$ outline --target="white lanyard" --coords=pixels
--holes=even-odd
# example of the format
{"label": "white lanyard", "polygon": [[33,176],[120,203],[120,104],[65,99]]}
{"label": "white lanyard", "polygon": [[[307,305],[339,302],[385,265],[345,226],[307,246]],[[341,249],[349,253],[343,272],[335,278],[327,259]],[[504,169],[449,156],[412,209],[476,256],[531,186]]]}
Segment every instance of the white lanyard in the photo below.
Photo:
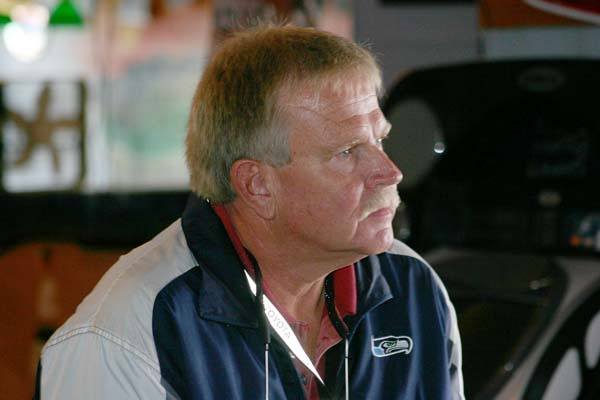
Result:
{"label": "white lanyard", "polygon": [[[265,294],[263,296],[263,300],[264,312],[270,325],[273,329],[284,342],[295,357],[299,359],[317,378],[323,385],[323,381],[317,370],[304,350],[301,344],[289,324],[283,316]],[[256,296],[256,285],[254,281],[247,271],[244,271],[252,294]]]}

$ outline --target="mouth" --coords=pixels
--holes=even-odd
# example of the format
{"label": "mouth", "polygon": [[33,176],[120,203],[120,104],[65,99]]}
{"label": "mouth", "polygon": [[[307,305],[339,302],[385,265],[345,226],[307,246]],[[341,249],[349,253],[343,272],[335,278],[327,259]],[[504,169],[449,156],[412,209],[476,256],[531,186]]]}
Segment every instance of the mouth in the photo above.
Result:
{"label": "mouth", "polygon": [[395,212],[395,207],[385,207],[374,211],[367,216],[370,218],[372,217],[377,218],[382,218],[390,216],[393,216]]}

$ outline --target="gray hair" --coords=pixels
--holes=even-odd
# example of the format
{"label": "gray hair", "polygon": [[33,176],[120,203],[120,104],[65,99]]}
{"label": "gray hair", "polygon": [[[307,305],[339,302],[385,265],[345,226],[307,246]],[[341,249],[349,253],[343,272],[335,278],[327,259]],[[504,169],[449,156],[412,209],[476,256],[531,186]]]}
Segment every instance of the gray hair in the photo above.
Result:
{"label": "gray hair", "polygon": [[326,86],[340,87],[347,84],[351,78],[359,76],[368,79],[378,92],[381,87],[381,73],[373,55],[365,48],[351,41],[338,36],[311,28],[287,26],[264,25],[233,34],[231,38],[225,40],[206,68],[196,89],[189,118],[186,142],[186,155],[190,176],[190,188],[198,195],[216,202],[230,202],[236,197],[230,181],[230,170],[234,162],[240,159],[256,159],[276,167],[290,163],[287,126],[283,107],[278,103],[281,93],[295,93],[301,86],[308,87],[317,93]]}

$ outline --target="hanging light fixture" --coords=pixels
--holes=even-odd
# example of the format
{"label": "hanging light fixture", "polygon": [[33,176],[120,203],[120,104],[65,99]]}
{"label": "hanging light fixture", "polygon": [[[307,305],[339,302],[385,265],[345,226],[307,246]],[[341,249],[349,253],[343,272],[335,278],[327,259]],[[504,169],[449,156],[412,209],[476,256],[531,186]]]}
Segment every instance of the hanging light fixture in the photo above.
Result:
{"label": "hanging light fixture", "polygon": [[77,7],[69,0],[60,0],[52,12],[43,4],[31,2],[24,3],[8,4],[5,8],[10,10],[10,18],[6,17],[2,20],[5,24],[2,30],[3,41],[9,53],[18,61],[28,63],[36,61],[42,54],[48,43],[48,28],[61,26],[80,27],[84,25],[84,21]]}
{"label": "hanging light fixture", "polygon": [[4,26],[2,33],[4,43],[8,51],[13,57],[19,61],[27,63],[37,60],[41,55],[46,47],[47,41],[47,30],[49,18],[49,12],[47,7],[41,4],[29,3],[15,5],[10,12],[11,21]]}

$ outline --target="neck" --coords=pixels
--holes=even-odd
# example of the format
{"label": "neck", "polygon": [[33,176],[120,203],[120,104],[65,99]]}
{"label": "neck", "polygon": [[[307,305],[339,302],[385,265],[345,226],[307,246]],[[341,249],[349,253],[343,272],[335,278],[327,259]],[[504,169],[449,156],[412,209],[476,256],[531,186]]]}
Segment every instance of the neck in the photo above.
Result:
{"label": "neck", "polygon": [[251,252],[256,259],[260,267],[264,283],[276,303],[283,308],[292,318],[309,323],[321,320],[324,301],[323,293],[325,277],[333,271],[343,265],[333,264],[329,261],[321,262],[308,252],[303,253],[297,245],[287,243],[282,237],[271,230],[265,222],[240,211],[234,204],[226,204],[225,208],[237,234],[243,246]]}
{"label": "neck", "polygon": [[302,321],[309,324],[320,321],[324,303],[324,278],[318,280],[313,282],[299,282],[293,274],[287,274],[280,268],[266,264],[260,265],[264,281],[275,301],[279,305],[295,320]]}

